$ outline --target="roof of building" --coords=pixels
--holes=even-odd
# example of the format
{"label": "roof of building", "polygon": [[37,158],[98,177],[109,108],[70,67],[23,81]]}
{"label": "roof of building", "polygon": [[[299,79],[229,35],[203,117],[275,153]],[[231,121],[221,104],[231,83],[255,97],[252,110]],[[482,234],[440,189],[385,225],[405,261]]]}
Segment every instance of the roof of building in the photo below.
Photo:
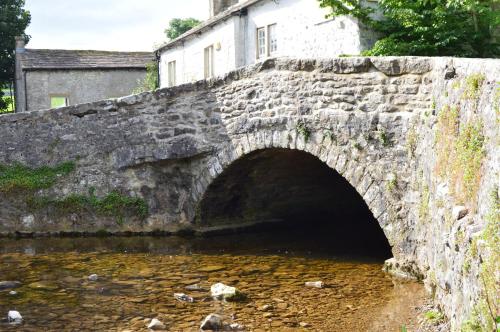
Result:
{"label": "roof of building", "polygon": [[248,0],[241,3],[234,5],[230,7],[226,10],[211,18],[203,22],[175,39],[169,41],[158,48],[157,51],[162,51],[169,48],[173,47],[180,43],[185,39],[195,34],[201,33],[209,28],[210,28],[225,20],[229,17],[234,15],[238,15],[245,9],[263,0]]}
{"label": "roof of building", "polygon": [[85,50],[68,50],[46,49],[25,49],[21,57],[21,64],[23,69],[33,70],[60,69],[141,69],[145,68],[147,64],[154,60],[154,54],[149,52],[123,52],[107,51]]}

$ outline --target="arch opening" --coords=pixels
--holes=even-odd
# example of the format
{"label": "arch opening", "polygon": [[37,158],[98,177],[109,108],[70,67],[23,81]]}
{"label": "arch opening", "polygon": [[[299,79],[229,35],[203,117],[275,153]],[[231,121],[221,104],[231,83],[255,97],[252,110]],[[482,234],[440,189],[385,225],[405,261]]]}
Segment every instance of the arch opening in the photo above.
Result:
{"label": "arch opening", "polygon": [[381,258],[391,257],[391,248],[381,228],[363,199],[347,180],[316,157],[304,151],[278,148],[270,148],[252,152],[235,161],[220,174],[208,187],[197,209],[196,222],[201,226],[235,225],[245,223],[263,223],[263,240],[269,240],[273,237],[282,240],[285,236],[288,241],[297,241],[318,251],[338,254],[357,255]]}

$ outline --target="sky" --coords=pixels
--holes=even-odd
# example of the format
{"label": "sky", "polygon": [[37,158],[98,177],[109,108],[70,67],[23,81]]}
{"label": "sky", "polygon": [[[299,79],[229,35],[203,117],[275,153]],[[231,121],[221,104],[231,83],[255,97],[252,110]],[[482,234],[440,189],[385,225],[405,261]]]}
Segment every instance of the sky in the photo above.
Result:
{"label": "sky", "polygon": [[180,18],[193,17],[203,20],[208,18],[208,0],[26,0],[25,8],[31,12],[32,20],[26,32],[32,36],[27,48],[78,49],[108,50],[125,51],[152,51],[156,45],[162,44],[166,39],[164,32],[171,18]]}

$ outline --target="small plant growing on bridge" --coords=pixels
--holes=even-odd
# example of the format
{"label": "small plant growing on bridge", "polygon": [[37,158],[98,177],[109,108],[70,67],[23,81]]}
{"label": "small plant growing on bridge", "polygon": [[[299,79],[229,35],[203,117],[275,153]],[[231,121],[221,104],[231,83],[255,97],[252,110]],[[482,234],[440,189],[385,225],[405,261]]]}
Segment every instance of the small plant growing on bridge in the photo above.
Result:
{"label": "small plant growing on bridge", "polygon": [[382,130],[379,131],[379,140],[384,147],[387,147],[391,145],[391,144],[390,140],[386,131],[382,129]]}
{"label": "small plant growing on bridge", "polygon": [[417,146],[418,140],[418,134],[414,125],[409,130],[407,134],[406,141],[406,146],[408,153],[409,157],[414,157]]}
{"label": "small plant growing on bridge", "polygon": [[387,181],[386,186],[386,187],[389,192],[395,191],[393,190],[397,189],[398,184],[397,177],[395,174],[391,179]]}
{"label": "small plant growing on bridge", "polygon": [[336,142],[337,140],[337,138],[333,130],[329,129],[325,129],[323,133],[323,137],[324,139],[329,138],[331,142]]}
{"label": "small plant growing on bridge", "polygon": [[444,315],[440,312],[437,310],[430,310],[424,313],[424,317],[431,323],[433,324],[437,324],[443,321],[444,319]]}
{"label": "small plant growing on bridge", "polygon": [[485,80],[485,76],[484,75],[480,73],[476,73],[471,75],[466,78],[465,83],[465,88],[463,93],[462,98],[468,100],[476,100],[479,98],[480,94],[480,90]]}
{"label": "small plant growing on bridge", "polygon": [[59,177],[64,176],[72,172],[75,168],[75,162],[66,162],[55,166],[54,167],[44,166],[37,168],[31,168],[25,165],[19,163],[11,165],[4,165],[0,164],[0,192],[6,193],[20,191],[34,191],[42,189],[47,189],[53,186]]}
{"label": "small plant growing on bridge", "polygon": [[298,134],[299,134],[303,137],[305,142],[307,143],[311,135],[311,130],[309,129],[304,121],[299,121],[297,124],[296,129]]}
{"label": "small plant growing on bridge", "polygon": [[421,194],[421,198],[419,208],[419,217],[421,222],[427,221],[429,217],[429,206],[430,196],[429,187],[426,185],[424,185]]}

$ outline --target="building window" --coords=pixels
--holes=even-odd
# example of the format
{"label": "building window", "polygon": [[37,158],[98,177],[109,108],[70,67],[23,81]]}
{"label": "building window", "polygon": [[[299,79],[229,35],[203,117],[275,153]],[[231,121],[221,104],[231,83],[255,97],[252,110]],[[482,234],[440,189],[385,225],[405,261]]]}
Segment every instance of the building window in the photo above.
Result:
{"label": "building window", "polygon": [[257,58],[260,59],[272,55],[276,53],[278,49],[277,30],[277,24],[273,24],[265,27],[257,28]]}
{"label": "building window", "polygon": [[176,61],[172,61],[168,62],[168,87],[172,87],[176,85]]}
{"label": "building window", "polygon": [[214,75],[214,49],[213,45],[212,45],[204,49],[204,69],[205,79],[212,78]]}
{"label": "building window", "polygon": [[269,48],[269,55],[271,55],[277,52],[278,48],[277,33],[277,25],[275,24],[273,24],[268,26],[268,30]]}
{"label": "building window", "polygon": [[257,31],[257,57],[260,58],[265,57],[267,53],[266,48],[266,32],[265,28],[258,28]]}
{"label": "building window", "polygon": [[55,108],[64,107],[69,105],[69,101],[67,96],[61,95],[51,95],[50,98],[50,106],[51,108]]}

